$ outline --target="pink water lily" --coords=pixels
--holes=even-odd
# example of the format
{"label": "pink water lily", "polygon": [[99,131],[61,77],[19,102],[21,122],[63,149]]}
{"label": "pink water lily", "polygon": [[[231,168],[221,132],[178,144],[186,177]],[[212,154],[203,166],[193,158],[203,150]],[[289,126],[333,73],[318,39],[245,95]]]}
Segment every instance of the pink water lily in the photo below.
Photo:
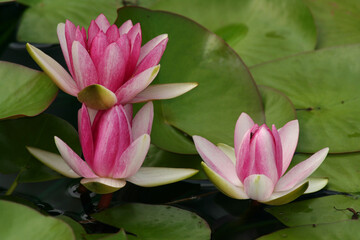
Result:
{"label": "pink water lily", "polygon": [[81,183],[91,191],[102,194],[113,192],[121,188],[129,181],[138,185],[147,187],[160,185],[170,183],[184,179],[195,174],[198,170],[188,169],[154,168],[140,168],[143,162],[150,146],[150,136],[153,118],[153,104],[150,102],[143,106],[139,111],[134,118],[130,122],[122,105],[115,106],[108,110],[98,111],[93,121],[90,118],[87,108],[84,104],[79,111],[78,118],[79,135],[85,161],[80,158],[66,143],[59,138],[55,136],[55,143],[61,155],[56,154],[30,147],[27,148],[34,156],[48,166],[68,177],[74,178],[78,178],[82,177]]}
{"label": "pink water lily", "polygon": [[196,87],[197,83],[165,84],[155,85],[148,87],[157,75],[160,67],[159,63],[168,42],[168,34],[163,34],[154,38],[141,47],[142,41],[142,35],[139,22],[135,25],[129,20],[122,24],[119,28],[115,25],[111,25],[102,13],[96,19],[92,21],[87,31],[82,27],[76,26],[68,20],[64,23],[60,23],[57,28],[58,37],[65,60],[71,75],[53,59],[32,45],[27,44],[27,49],[33,58],[55,83],[60,89],[69,94],[75,96],[89,107],[96,109],[106,109],[116,104],[122,104],[148,101],[158,99],[166,99],[178,96]]}
{"label": "pink water lily", "polygon": [[220,144],[216,146],[204,138],[197,136],[193,136],[197,150],[204,161],[202,164],[206,173],[212,182],[225,194],[233,198],[240,199],[253,199],[271,205],[277,205],[286,203],[295,199],[303,193],[309,193],[317,191],[326,186],[328,180],[324,178],[308,178],[320,165],[327,155],[329,149],[325,148],[315,153],[311,157],[295,166],[287,171],[295,151],[297,144],[299,133],[299,125],[297,120],[290,121],[279,130],[273,125],[271,131],[266,125],[258,126],[246,113],[242,113],[236,123],[234,138],[234,148],[224,144]]}

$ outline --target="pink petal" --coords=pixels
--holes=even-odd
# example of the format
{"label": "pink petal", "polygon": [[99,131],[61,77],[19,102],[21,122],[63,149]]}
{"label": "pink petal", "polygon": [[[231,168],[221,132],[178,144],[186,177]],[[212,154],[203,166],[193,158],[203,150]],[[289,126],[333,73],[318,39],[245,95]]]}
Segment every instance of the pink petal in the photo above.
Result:
{"label": "pink petal", "polygon": [[158,64],[165,50],[168,39],[164,39],[161,43],[156,46],[150,53],[146,55],[142,61],[140,62],[136,68],[135,75],[145,70]]}
{"label": "pink petal", "polygon": [[325,148],[313,154],[310,158],[306,159],[308,160],[303,161],[295,166],[287,172],[284,176],[280,178],[276,185],[275,191],[279,192],[280,191],[286,191],[292,188],[299,183],[304,180],[309,176],[319,167],[326,157],[328,153],[329,149],[330,148]]}
{"label": "pink petal", "polygon": [[233,162],[218,148],[213,144],[204,138],[199,136],[193,136],[194,143],[197,150],[199,154],[208,166],[214,171],[221,176],[234,185],[238,186],[242,186],[242,184],[239,180],[237,176]]}
{"label": "pink petal", "polygon": [[143,106],[137,113],[132,122],[132,133],[133,139],[137,139],[139,137],[144,134],[146,134],[150,135],[152,126],[154,112],[153,107],[153,102],[149,102]]}
{"label": "pink petal", "polygon": [[129,37],[129,39],[131,47],[131,52],[129,56],[126,73],[125,75],[125,79],[129,79],[130,77],[134,75],[134,73],[138,59],[140,54],[141,44],[141,36],[142,35],[138,34],[133,42]]}
{"label": "pink petal", "polygon": [[161,84],[151,85],[149,86],[137,95],[136,96],[136,97],[131,100],[131,103],[145,102],[153,100],[165,99],[169,99],[177,97],[189,91],[198,86],[198,83],[171,83],[169,84]]}
{"label": "pink petal", "polygon": [[96,19],[95,21],[99,28],[105,33],[106,33],[106,32],[110,26],[110,24],[104,14],[100,14]]}
{"label": "pink petal", "polygon": [[275,183],[278,179],[278,175],[275,162],[275,146],[273,137],[270,131],[266,125],[262,125],[259,129],[257,129],[251,138],[252,131],[258,127],[254,124],[253,128],[246,133],[241,144],[240,150],[237,158],[237,162],[236,167],[238,176],[242,182],[250,175],[257,174],[261,174],[265,175],[271,179]]}
{"label": "pink petal", "polygon": [[110,43],[117,41],[119,39],[120,35],[119,31],[116,25],[111,25],[106,32],[106,34],[107,38]]}
{"label": "pink petal", "polygon": [[120,158],[116,161],[112,169],[113,169],[111,174],[113,178],[127,178],[133,176],[140,168],[146,156],[150,146],[150,137],[147,133],[138,138],[133,142],[131,144],[123,153]]}
{"label": "pink petal", "polygon": [[98,177],[92,170],[85,161],[82,160],[70,147],[59,138],[55,136],[55,143],[61,155],[64,160],[70,167],[74,172],[83,177],[88,178],[94,178]]}
{"label": "pink petal", "polygon": [[74,41],[76,41],[80,42],[82,46],[86,49],[87,49],[86,42],[86,38],[84,39],[83,33],[81,31],[79,26],[78,26],[75,32],[75,37]]}
{"label": "pink petal", "polygon": [[129,80],[116,91],[116,95],[118,99],[118,103],[121,104],[125,104],[130,102],[133,98],[147,87],[154,79],[157,75],[159,71],[160,65],[150,68],[135,76]]}
{"label": "pink petal", "polygon": [[256,200],[261,202],[265,201],[270,198],[272,194],[274,189],[274,185],[270,178],[264,175],[260,174],[255,174],[248,176],[244,181],[244,188],[246,193],[251,199]]}
{"label": "pink petal", "polygon": [[121,35],[128,33],[129,31],[133,26],[133,24],[131,20],[128,20],[122,24],[119,29],[120,36]]}
{"label": "pink petal", "polygon": [[[133,111],[133,105],[131,104],[127,104],[123,106],[126,114],[127,118],[131,125],[132,127]],[[135,139],[134,137],[133,139]]]}
{"label": "pink petal", "polygon": [[73,43],[72,52],[74,71],[76,78],[77,83],[80,88],[82,89],[90,85],[98,83],[98,78],[96,69],[92,60],[88,52],[79,42],[75,41]]}
{"label": "pink petal", "polygon": [[109,44],[108,40],[107,40],[106,36],[103,32],[99,31],[99,33],[94,37],[90,50],[90,55],[93,62],[96,67],[97,68],[104,52],[105,52],[105,50]]}
{"label": "pink petal", "polygon": [[125,58],[124,59],[124,54],[120,48],[117,43],[111,43],[106,49],[102,56],[97,68],[100,79],[100,84],[104,86],[110,90],[114,92],[121,86],[122,81],[124,77],[126,64],[127,62]]}
{"label": "pink petal", "polygon": [[91,167],[93,166],[94,148],[93,144],[93,140],[91,128],[91,120],[86,106],[83,104],[81,109],[78,112],[78,125],[80,142],[82,147],[83,154],[86,161],[89,165]]}
{"label": "pink petal", "polygon": [[129,123],[126,117],[125,111],[121,105],[110,108],[109,110],[103,111],[95,117],[94,122],[92,127],[93,131],[93,137],[95,145],[95,152],[94,156],[93,169],[99,176],[104,177],[108,177],[115,163],[116,159],[120,158],[121,154],[127,149],[131,142],[131,131]]}
{"label": "pink petal", "polygon": [[90,49],[94,38],[96,37],[100,30],[100,29],[97,24],[96,24],[94,20],[92,20],[89,27],[88,32],[88,49]]}
{"label": "pink petal", "polygon": [[160,35],[147,42],[144,46],[141,47],[140,54],[138,61],[139,64],[154,48],[160,44],[160,43],[165,45],[164,47],[165,49],[168,40],[168,36],[167,34],[164,34]]}
{"label": "pink petal", "polygon": [[[137,38],[139,38],[140,40],[140,44],[141,46],[141,38],[142,40],[141,32],[141,28],[139,23],[135,24],[128,32],[127,35],[130,41],[132,47],[133,45],[134,47]],[[133,47],[132,48],[133,50]]]}
{"label": "pink petal", "polygon": [[282,176],[282,172],[283,166],[282,168],[283,160],[282,151],[282,146],[280,138],[278,131],[275,126],[276,125],[272,125],[272,134],[274,139],[275,147],[275,162],[278,175],[278,179],[279,178]]}
{"label": "pink petal", "polygon": [[284,125],[281,129],[278,130],[280,137],[282,146],[283,156],[283,160],[282,175],[284,174],[289,166],[292,159],[298,142],[299,132],[299,125],[298,120],[293,120]]}
{"label": "pink petal", "polygon": [[65,27],[65,36],[68,52],[70,60],[70,66],[68,65],[70,73],[71,73],[74,78],[75,78],[74,71],[72,55],[72,45],[75,39],[76,26],[71,22],[68,20],[66,20]]}
{"label": "pink petal", "polygon": [[74,76],[73,71],[72,64],[72,60],[70,60],[69,50],[70,52],[71,50],[72,49],[68,49],[68,46],[66,41],[65,28],[65,24],[63,23],[59,23],[57,27],[57,33],[59,41],[63,54],[64,58],[70,72],[70,74]]}
{"label": "pink petal", "polygon": [[250,116],[245,113],[241,113],[236,123],[234,137],[234,147],[236,156],[238,156],[238,153],[240,149],[240,145],[243,139],[246,132],[254,126],[254,123]]}

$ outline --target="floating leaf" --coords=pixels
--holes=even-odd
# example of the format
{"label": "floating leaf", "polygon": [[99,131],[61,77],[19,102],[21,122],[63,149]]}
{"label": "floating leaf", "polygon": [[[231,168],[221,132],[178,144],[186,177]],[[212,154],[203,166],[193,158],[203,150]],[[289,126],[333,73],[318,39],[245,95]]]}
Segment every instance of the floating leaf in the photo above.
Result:
{"label": "floating leaf", "polygon": [[359,236],[360,232],[360,221],[353,221],[349,220],[342,222],[329,224],[313,225],[302,226],[294,228],[289,228],[278,231],[262,237],[258,238],[258,240],[277,240],[282,239],[301,240],[306,239],[327,240],[332,239],[351,240],[355,239]]}
{"label": "floating leaf", "polygon": [[205,221],[194,213],[170,206],[158,205],[150,205],[135,203],[137,204],[127,204],[108,209],[96,214],[92,215],[96,220],[120,228],[124,228],[126,232],[134,234],[141,239],[146,240],[154,239],[159,240],[166,240],[171,239],[176,240],[191,239],[195,239],[199,240],[204,239],[210,239],[210,231],[209,227]]}
{"label": "floating leaf", "polygon": [[329,147],[331,153],[353,152],[360,151],[360,100],[359,96],[360,88],[360,83],[359,79],[360,71],[360,64],[358,60],[360,53],[360,45],[351,45],[310,52],[259,65],[251,68],[251,71],[257,83],[275,88],[286,94],[293,103],[297,111],[297,115],[300,125],[300,134],[297,152],[315,152],[325,147]]}
{"label": "floating leaf", "polygon": [[24,118],[12,120],[6,120],[0,121],[0,172],[5,174],[16,173],[20,173],[19,182],[33,182],[51,180],[62,176],[48,168],[36,159],[26,150],[25,146],[30,146],[57,153],[57,149],[54,142],[54,136],[57,136],[64,140],[67,144],[79,154],[81,153],[81,149],[76,130],[69,124],[65,121],[52,115],[44,114],[31,118]]}
{"label": "floating leaf", "polygon": [[17,37],[19,41],[42,43],[58,43],[57,35],[56,32],[57,24],[68,19],[76,25],[85,26],[87,29],[90,24],[91,20],[96,18],[101,12],[105,15],[111,23],[115,21],[116,17],[116,10],[120,5],[120,1],[116,0],[79,0],[75,1],[71,0],[35,0],[29,1],[21,0],[20,2],[27,4],[30,6],[24,13],[19,26]]}
{"label": "floating leaf", "polygon": [[9,240],[14,239],[14,240],[18,239],[55,240],[76,240],[71,228],[67,224],[62,221],[55,218],[49,216],[45,216],[30,208],[16,203],[0,200],[0,209],[1,213],[0,218],[0,234],[1,238]]}
{"label": "floating leaf", "polygon": [[352,208],[356,211],[360,211],[360,200],[352,197],[341,195],[335,195],[302,201],[292,203],[281,206],[274,207],[265,209],[274,216],[284,224],[291,227],[308,224],[313,224],[330,223],[337,222],[345,220],[351,220],[354,214],[346,208]]}
{"label": "floating leaf", "polygon": [[83,239],[83,236],[86,235],[86,231],[85,230],[80,223],[79,223],[71,218],[64,215],[61,215],[56,217],[58,219],[59,219],[64,222],[68,224],[72,229],[76,239],[80,240]]}
{"label": "floating leaf", "polygon": [[112,234],[89,234],[85,235],[85,239],[88,240],[128,240],[127,236],[124,230],[120,230],[118,233]]}
{"label": "floating leaf", "polygon": [[169,42],[161,61],[161,69],[155,83],[198,82],[199,86],[187,93],[177,98],[155,102],[155,118],[152,133],[152,140],[154,144],[168,151],[190,154],[195,154],[196,152],[190,136],[199,134],[213,142],[220,142],[232,144],[235,123],[241,112],[248,112],[256,122],[263,122],[263,111],[260,97],[256,87],[246,67],[234,52],[220,38],[193,22],[183,17],[169,13],[147,10],[142,8],[131,7],[119,9],[119,18],[115,24],[119,25],[128,19],[141,23],[144,43],[158,35],[166,32],[169,36]]}
{"label": "floating leaf", "polygon": [[302,0],[310,9],[314,17],[318,33],[318,37],[317,48],[323,48],[331,46],[342,45],[347,44],[360,43],[360,28],[359,30],[360,21],[359,17],[360,11],[360,2],[356,0]]}
{"label": "floating leaf", "polygon": [[206,0],[157,0],[149,1],[139,0],[140,4],[158,10],[164,10],[177,13],[195,20],[220,36],[242,57],[247,65],[252,65],[300,52],[314,49],[316,41],[316,29],[313,18],[310,11],[302,1],[294,0],[289,0],[285,1],[279,0],[251,1],[253,0]]}
{"label": "floating leaf", "polygon": [[[360,192],[360,179],[359,175],[360,169],[360,153],[350,153],[348,154],[331,154],[327,156],[325,160],[315,172],[310,176],[315,177],[325,177],[329,178],[329,182],[326,189],[342,192]],[[311,156],[307,154],[296,154],[291,164],[294,165],[304,160]]]}
{"label": "floating leaf", "polygon": [[279,91],[275,89],[268,87],[259,85],[259,90],[263,100],[265,111],[266,124],[270,127],[274,123],[278,129],[290,121],[296,119],[296,112],[292,103],[288,98],[288,97]]}
{"label": "floating leaf", "polygon": [[56,96],[58,89],[45,74],[35,70],[33,70],[23,66],[7,62],[0,61],[0,118],[6,118],[14,116],[33,116],[38,114],[45,110],[49,106]]}

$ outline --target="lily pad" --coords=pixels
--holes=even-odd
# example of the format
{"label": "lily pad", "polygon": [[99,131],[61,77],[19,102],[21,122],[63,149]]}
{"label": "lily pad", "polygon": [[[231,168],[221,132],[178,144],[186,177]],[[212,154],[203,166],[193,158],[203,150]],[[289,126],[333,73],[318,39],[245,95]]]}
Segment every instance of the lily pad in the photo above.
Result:
{"label": "lily pad", "polygon": [[55,218],[49,216],[45,216],[30,208],[16,203],[0,200],[0,208],[1,212],[0,221],[0,226],[1,238],[9,240],[25,239],[48,240],[50,239],[55,240],[75,240],[74,234],[71,228],[67,224],[62,221]]}
{"label": "lily pad", "polygon": [[[348,154],[331,154],[327,156],[325,160],[315,172],[310,176],[315,177],[325,177],[329,178],[329,182],[326,189],[342,192],[346,192],[351,193],[360,192],[360,180],[359,176],[360,168],[360,153],[350,153]],[[296,154],[293,159],[290,167],[311,156],[307,154]]]}
{"label": "lily pad", "polygon": [[85,240],[128,240],[127,236],[124,230],[120,230],[118,233],[112,234],[89,234],[85,235]]}
{"label": "lily pad", "polygon": [[293,104],[287,96],[279,91],[270,87],[259,85],[259,90],[263,100],[265,112],[266,123],[270,128],[272,124],[275,124],[277,128],[280,128],[290,121],[296,119],[296,112]]}
{"label": "lily pad", "polygon": [[30,118],[24,118],[12,120],[6,120],[0,121],[0,172],[5,174],[18,173],[19,175],[19,182],[32,182],[45,181],[62,177],[61,175],[48,168],[36,159],[26,150],[25,146],[30,146],[35,147],[52,152],[58,153],[54,140],[54,136],[58,136],[68,144],[75,151],[79,154],[81,153],[81,148],[76,130],[69,124],[65,121],[52,115],[43,114],[36,117]]}
{"label": "lily pad", "polygon": [[360,53],[360,45],[351,45],[315,51],[297,55],[279,60],[266,63],[251,68],[251,71],[257,83],[275,88],[286,94],[293,103],[296,109],[298,118],[300,125],[300,133],[297,151],[312,153],[317,151],[325,147],[329,147],[331,153],[355,152],[360,150],[360,99],[359,97],[360,85],[359,77],[360,73],[360,64],[358,60]]}
{"label": "lily pad", "polygon": [[125,231],[134,234],[141,239],[146,240],[163,240],[174,239],[172,240],[195,239],[199,240],[206,239],[210,239],[210,231],[209,227],[205,221],[194,213],[174,207],[161,205],[151,205],[135,203],[133,204],[127,204],[108,209],[92,215],[96,220],[120,228],[124,228]]}
{"label": "lily pad", "polygon": [[346,208],[351,208],[356,211],[360,211],[360,200],[352,197],[341,195],[333,195],[335,196],[330,196],[318,198],[302,201],[296,202],[281,206],[266,209],[266,210],[284,224],[291,227],[309,224],[333,223],[346,220],[351,220],[354,214]]}
{"label": "lily pad", "polygon": [[358,43],[360,43],[360,31],[359,27],[360,23],[360,2],[355,0],[307,0],[302,0],[310,9],[314,17],[318,32],[318,37],[317,48],[322,48],[339,45]]}
{"label": "lily pad", "polygon": [[258,238],[258,240],[275,240],[284,239],[301,240],[306,239],[327,240],[332,239],[351,240],[355,239],[359,236],[360,232],[360,221],[355,221],[350,220],[341,222],[336,223],[328,224],[313,225],[301,226],[294,228],[289,228],[278,231],[262,237]]}
{"label": "lily pad", "polygon": [[32,116],[37,115],[43,111],[49,106],[56,96],[58,89],[45,74],[35,70],[33,70],[23,66],[7,62],[0,61],[0,118],[5,118],[17,116]]}
{"label": "lily pad", "polygon": [[76,239],[81,240],[79,239],[83,239],[83,236],[87,234],[85,230],[82,226],[81,224],[69,217],[64,215],[61,215],[56,217],[58,219],[59,219],[64,222],[68,224],[71,228],[72,229]]}
{"label": "lily pad", "polygon": [[[198,82],[199,86],[182,96],[168,100],[156,101],[154,126],[152,132],[152,139],[153,143],[163,149],[179,153],[192,154],[197,153],[189,136],[196,135],[202,136],[213,142],[232,144],[235,123],[241,112],[247,112],[256,122],[264,122],[264,115],[260,96],[252,78],[247,69],[235,52],[230,48],[219,37],[186,18],[174,14],[133,7],[119,9],[119,17],[115,24],[119,25],[128,19],[141,23],[144,43],[163,33],[168,33],[169,41],[161,62],[161,69],[154,83]],[[182,142],[187,142],[187,149]]]}
{"label": "lily pad", "polygon": [[114,22],[116,18],[116,11],[121,5],[119,0],[79,0],[75,1],[71,0],[37,0],[27,1],[23,0],[19,2],[30,5],[30,6],[24,13],[19,26],[17,38],[20,41],[40,43],[59,43],[56,32],[57,24],[68,19],[76,25],[79,25],[88,28],[91,20],[96,18],[101,13],[107,16],[109,22]]}
{"label": "lily pad", "polygon": [[310,11],[302,1],[294,0],[266,0],[262,1],[242,0],[206,0],[155,0],[151,1],[140,0],[139,3],[152,9],[174,12],[190,18],[203,25],[223,38],[244,60],[247,65],[251,66],[259,63],[305,51],[314,49],[316,42],[316,29],[314,21]]}

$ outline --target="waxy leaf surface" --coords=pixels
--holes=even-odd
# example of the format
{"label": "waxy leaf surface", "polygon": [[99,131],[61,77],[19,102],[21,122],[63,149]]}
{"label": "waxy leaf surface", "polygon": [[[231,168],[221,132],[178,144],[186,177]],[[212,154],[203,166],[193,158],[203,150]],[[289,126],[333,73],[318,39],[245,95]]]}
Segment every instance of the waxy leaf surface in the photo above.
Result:
{"label": "waxy leaf surface", "polygon": [[244,64],[234,51],[227,46],[225,42],[215,35],[192,21],[183,17],[169,13],[154,11],[134,7],[120,8],[116,24],[119,25],[128,19],[141,23],[144,43],[155,36],[165,33],[169,35],[169,42],[160,63],[162,68],[153,83],[167,83],[198,82],[198,86],[189,92],[177,98],[155,102],[155,116],[152,134],[153,143],[166,150],[179,153],[195,154],[196,152],[189,135],[200,135],[216,143],[220,142],[232,145],[233,141],[233,133],[236,120],[241,112],[248,112],[256,122],[264,122],[263,110],[260,96],[252,78]]}

